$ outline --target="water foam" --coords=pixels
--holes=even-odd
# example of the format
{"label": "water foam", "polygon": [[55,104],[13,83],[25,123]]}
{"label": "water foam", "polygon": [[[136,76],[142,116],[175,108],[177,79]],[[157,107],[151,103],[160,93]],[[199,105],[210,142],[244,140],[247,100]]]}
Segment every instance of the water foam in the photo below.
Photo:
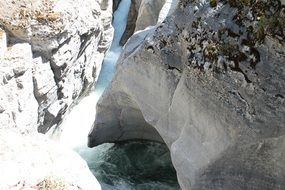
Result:
{"label": "water foam", "polygon": [[114,13],[113,27],[115,28],[113,41],[111,47],[105,56],[99,77],[96,86],[95,91],[91,92],[88,96],[83,98],[78,105],[75,105],[71,111],[67,116],[63,122],[61,126],[62,131],[60,137],[60,142],[66,146],[73,148],[80,146],[81,147],[87,143],[87,137],[91,127],[94,122],[96,111],[96,105],[98,101],[104,90],[112,80],[115,70],[116,63],[121,53],[122,49],[119,43],[122,36],[124,32],[126,27],[129,9],[131,4],[131,0],[121,0],[117,10]]}

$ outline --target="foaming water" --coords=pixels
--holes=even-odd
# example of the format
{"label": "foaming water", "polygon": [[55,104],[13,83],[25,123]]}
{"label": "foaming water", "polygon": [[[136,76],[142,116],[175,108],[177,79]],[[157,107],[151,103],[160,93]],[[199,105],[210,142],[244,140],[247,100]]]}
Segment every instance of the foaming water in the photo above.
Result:
{"label": "foaming water", "polygon": [[100,73],[96,85],[95,91],[91,92],[88,96],[82,99],[79,104],[75,106],[62,123],[61,128],[60,142],[66,146],[74,148],[80,146],[86,146],[87,137],[91,127],[94,122],[96,111],[96,105],[100,97],[105,89],[111,81],[113,77],[115,69],[116,63],[121,53],[122,49],[119,43],[122,36],[124,32],[126,27],[129,9],[131,4],[131,0],[122,0],[114,14],[113,27],[115,28],[113,41],[111,47],[105,56]]}
{"label": "foaming water", "polygon": [[87,147],[87,137],[95,118],[97,102],[105,89],[111,81],[114,74],[116,63],[121,53],[122,48],[119,44],[121,38],[126,28],[127,18],[131,2],[131,0],[121,0],[118,8],[114,14],[113,26],[115,30],[114,37],[110,50],[106,53],[100,74],[97,81],[95,90],[77,104],[68,115],[61,126],[62,131],[59,140],[64,145],[70,147],[77,151],[87,163],[90,169],[102,186],[102,190],[175,190],[179,189],[177,181],[176,174],[171,162],[169,152],[166,146],[158,143],[144,142],[130,142],[122,144],[104,144],[91,149]]}
{"label": "foaming water", "polygon": [[166,190],[178,190],[179,188],[176,177],[176,173],[172,165],[168,148],[163,144],[151,142],[126,142],[128,143],[112,144],[103,144],[96,148],[98,150],[77,149],[78,153],[85,158],[89,167],[92,172],[100,182],[102,184],[103,190]]}

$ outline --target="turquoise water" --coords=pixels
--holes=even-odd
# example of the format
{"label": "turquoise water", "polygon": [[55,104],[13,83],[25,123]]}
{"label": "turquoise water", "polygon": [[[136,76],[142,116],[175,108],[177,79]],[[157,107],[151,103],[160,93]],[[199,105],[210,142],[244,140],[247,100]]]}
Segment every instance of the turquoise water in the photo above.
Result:
{"label": "turquoise water", "polygon": [[177,180],[175,170],[172,165],[168,149],[164,144],[149,142],[126,142],[128,143],[112,144],[104,144],[92,149],[85,149],[79,148],[75,150],[86,160],[89,167],[100,183],[102,184],[103,190],[176,190],[180,189]]}

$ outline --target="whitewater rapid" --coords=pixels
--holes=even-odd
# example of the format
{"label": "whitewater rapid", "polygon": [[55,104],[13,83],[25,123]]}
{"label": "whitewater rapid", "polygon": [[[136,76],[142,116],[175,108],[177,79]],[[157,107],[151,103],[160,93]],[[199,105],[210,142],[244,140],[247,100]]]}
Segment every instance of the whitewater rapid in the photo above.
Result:
{"label": "whitewater rapid", "polygon": [[95,90],[81,100],[79,104],[75,105],[71,111],[64,120],[60,128],[62,131],[59,138],[60,142],[66,146],[73,148],[82,146],[86,146],[88,134],[94,122],[96,111],[96,105],[98,101],[104,90],[112,80],[114,74],[116,63],[122,51],[122,48],[119,43],[122,36],[124,32],[126,27],[129,9],[131,4],[131,0],[121,0],[117,10],[114,13],[113,28],[114,26],[114,36],[112,44],[108,52],[106,53],[98,79],[96,85]]}

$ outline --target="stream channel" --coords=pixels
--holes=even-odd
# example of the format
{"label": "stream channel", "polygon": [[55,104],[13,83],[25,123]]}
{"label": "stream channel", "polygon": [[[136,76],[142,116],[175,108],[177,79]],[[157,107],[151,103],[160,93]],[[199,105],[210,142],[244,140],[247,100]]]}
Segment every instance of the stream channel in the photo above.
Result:
{"label": "stream channel", "polygon": [[109,143],[104,144],[91,149],[87,147],[87,137],[95,118],[96,108],[96,104],[105,89],[111,81],[115,71],[116,63],[123,49],[119,44],[121,38],[125,30],[126,26],[129,9],[131,4],[131,0],[121,0],[119,5],[113,16],[114,38],[111,47],[105,56],[101,71],[94,91],[84,98],[76,105],[75,105],[62,124],[62,132],[60,136],[60,142],[72,148],[81,155],[81,156],[87,163],[91,171],[99,181],[103,190],[176,190],[180,189],[178,184],[175,170],[172,165],[169,151],[166,145],[153,142],[142,142]]}

